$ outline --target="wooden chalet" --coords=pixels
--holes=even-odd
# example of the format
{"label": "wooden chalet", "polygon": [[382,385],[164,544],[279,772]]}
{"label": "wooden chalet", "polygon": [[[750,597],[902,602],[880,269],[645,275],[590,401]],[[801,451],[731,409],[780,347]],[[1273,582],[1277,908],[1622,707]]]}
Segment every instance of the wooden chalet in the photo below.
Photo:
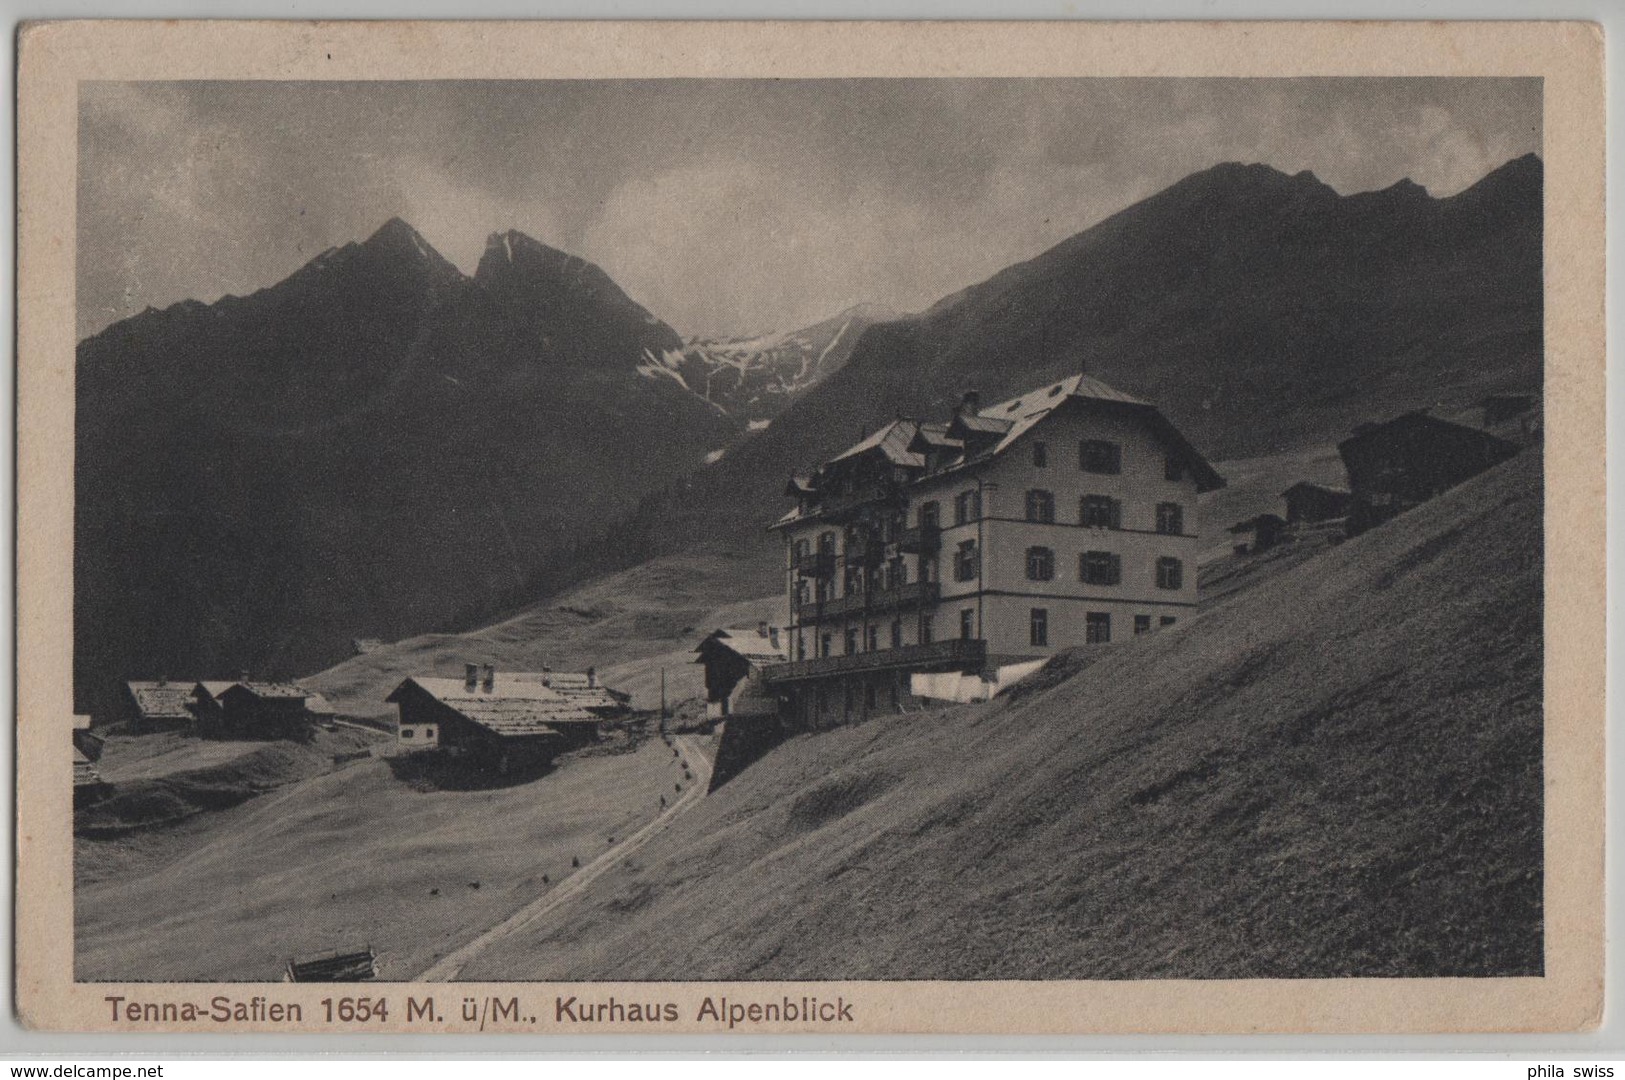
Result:
{"label": "wooden chalet", "polygon": [[1339,519],[1347,516],[1351,501],[1350,492],[1307,482],[1300,482],[1282,492],[1286,508],[1286,519],[1287,524],[1316,523]]}
{"label": "wooden chalet", "polygon": [[242,679],[234,682],[200,682],[193,685],[190,704],[197,717],[200,733],[215,737],[241,739],[304,739],[309,737],[314,719],[308,701],[317,696],[296,683]]}
{"label": "wooden chalet", "polygon": [[127,682],[127,718],[131,729],[142,733],[190,728],[195,718],[190,706],[192,684],[185,682],[174,682],[161,678],[156,680]]}
{"label": "wooden chalet", "polygon": [[502,773],[544,763],[561,752],[595,740],[601,718],[544,681],[551,673],[497,673],[492,666],[467,665],[464,680],[420,676],[406,679],[385,699],[399,708],[398,742],[405,749],[441,749]]}
{"label": "wooden chalet", "polygon": [[1338,448],[1348,473],[1351,491],[1349,532],[1353,534],[1380,523],[1514,456],[1519,446],[1482,430],[1445,421],[1421,412],[1410,412],[1384,423],[1363,425]]}
{"label": "wooden chalet", "polygon": [[704,666],[707,697],[707,718],[715,722],[736,715],[776,715],[778,708],[776,696],[757,678],[763,668],[789,661],[787,643],[778,629],[763,622],[754,628],[730,628],[718,629],[701,641],[695,652],[699,655],[694,662]]}

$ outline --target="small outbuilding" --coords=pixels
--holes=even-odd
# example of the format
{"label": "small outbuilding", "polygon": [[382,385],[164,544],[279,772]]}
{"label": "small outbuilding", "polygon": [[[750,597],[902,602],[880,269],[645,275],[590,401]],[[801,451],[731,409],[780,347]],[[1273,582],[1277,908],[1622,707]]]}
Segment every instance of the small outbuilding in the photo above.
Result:
{"label": "small outbuilding", "polygon": [[377,961],[373,950],[369,947],[355,952],[339,952],[306,960],[290,959],[286,964],[283,982],[350,982],[371,980],[377,976]]}
{"label": "small outbuilding", "polygon": [[1282,494],[1286,509],[1285,521],[1289,524],[1316,523],[1340,519],[1348,515],[1351,499],[1350,492],[1307,482],[1300,482],[1285,490]]}
{"label": "small outbuilding", "polygon": [[1271,549],[1280,541],[1286,529],[1287,522],[1274,513],[1265,513],[1241,521],[1229,527],[1228,532],[1235,536],[1234,549],[1237,554],[1254,554]]}
{"label": "small outbuilding", "polygon": [[755,628],[720,628],[704,639],[695,650],[698,656],[695,662],[704,666],[707,697],[707,718],[713,722],[737,715],[776,715],[778,708],[777,698],[759,678],[761,668],[789,661],[787,643],[777,628],[762,622]]}

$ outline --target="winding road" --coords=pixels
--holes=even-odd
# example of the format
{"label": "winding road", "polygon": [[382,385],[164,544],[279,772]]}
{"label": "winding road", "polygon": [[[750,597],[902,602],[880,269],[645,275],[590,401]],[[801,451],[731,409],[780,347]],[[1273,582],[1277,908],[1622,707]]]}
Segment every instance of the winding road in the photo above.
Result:
{"label": "winding road", "polygon": [[613,848],[586,864],[559,884],[509,917],[442,958],[411,981],[456,981],[463,967],[477,954],[510,935],[533,924],[578,895],[620,861],[637,851],[678,817],[696,805],[706,796],[712,773],[712,763],[692,736],[678,735],[673,740],[694,776],[677,799],[656,817]]}

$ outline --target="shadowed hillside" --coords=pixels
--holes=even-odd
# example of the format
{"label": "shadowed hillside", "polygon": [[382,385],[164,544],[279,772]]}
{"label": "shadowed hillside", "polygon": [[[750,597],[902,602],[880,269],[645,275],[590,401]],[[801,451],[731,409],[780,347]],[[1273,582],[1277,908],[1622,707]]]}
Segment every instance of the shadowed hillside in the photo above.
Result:
{"label": "shadowed hillside", "polygon": [[1541,456],[1533,450],[1425,505],[1276,577],[1180,629],[1114,646],[1070,677],[1016,690],[991,705],[923,712],[791,740],[764,757],[577,902],[473,959],[464,979],[1150,978],[1538,975],[1542,970]]}
{"label": "shadowed hillside", "polygon": [[99,711],[126,677],[220,675],[246,668],[263,675],[294,676],[338,661],[354,637],[395,637],[472,623],[539,594],[538,579],[595,530],[632,509],[638,497],[681,476],[744,427],[679,386],[638,373],[650,353],[678,349],[682,341],[592,265],[516,233],[493,235],[474,278],[462,276],[404,223],[394,219],[366,241],[326,252],[281,283],[244,298],[178,305],[117,323],[79,345],[75,526],[75,693],[79,710]]}

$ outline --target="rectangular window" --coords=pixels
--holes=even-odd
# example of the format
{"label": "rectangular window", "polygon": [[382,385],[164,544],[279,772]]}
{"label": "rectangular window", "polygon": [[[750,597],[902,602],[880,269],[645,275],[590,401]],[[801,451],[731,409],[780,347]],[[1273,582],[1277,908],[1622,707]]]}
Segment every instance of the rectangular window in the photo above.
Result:
{"label": "rectangular window", "polygon": [[971,608],[961,609],[960,616],[960,639],[965,640],[970,640],[974,638],[975,620],[975,609]]}
{"label": "rectangular window", "polygon": [[1182,564],[1180,560],[1169,557],[1158,558],[1156,566],[1157,587],[1164,589],[1175,590],[1182,588]]}
{"label": "rectangular window", "polygon": [[1175,625],[1177,621],[1176,617],[1170,616],[1161,616],[1159,620],[1159,625],[1162,627],[1167,627]]}
{"label": "rectangular window", "polygon": [[940,504],[936,501],[928,501],[920,505],[918,513],[919,525],[924,529],[931,529],[937,527],[940,521]]}
{"label": "rectangular window", "polygon": [[400,734],[402,739],[410,739],[414,738],[414,729],[402,729]]}
{"label": "rectangular window", "polygon": [[1026,494],[1026,521],[1040,523],[1054,523],[1054,498],[1051,492],[1040,489],[1031,489]]}
{"label": "rectangular window", "polygon": [[979,560],[975,540],[968,540],[960,543],[955,554],[955,581],[964,582],[976,580],[979,575]]}
{"label": "rectangular window", "polygon": [[806,538],[795,540],[793,547],[794,558],[798,561],[805,558],[809,553],[809,543]]}
{"label": "rectangular window", "polygon": [[1047,621],[1047,609],[1041,608],[1032,608],[1030,612],[1030,644],[1035,647],[1048,647]]}
{"label": "rectangular window", "polygon": [[866,651],[873,652],[878,651],[879,647],[878,640],[878,636],[879,628],[871,624],[867,629]]}
{"label": "rectangular window", "polygon": [[830,530],[821,534],[818,539],[818,549],[821,554],[833,555],[835,548],[835,533]]}
{"label": "rectangular window", "polygon": [[1116,529],[1121,528],[1121,504],[1118,500],[1102,495],[1084,495],[1080,501],[1080,524],[1086,527]]}
{"label": "rectangular window", "polygon": [[890,630],[890,643],[892,649],[900,648],[902,644],[902,623],[900,619],[896,619],[891,623]]}
{"label": "rectangular window", "polygon": [[847,628],[844,637],[845,655],[855,655],[858,651],[858,640],[856,628]]}
{"label": "rectangular window", "polygon": [[1109,643],[1111,639],[1111,619],[1109,613],[1089,612],[1086,615],[1086,643],[1093,644],[1100,644]]}
{"label": "rectangular window", "polygon": [[828,632],[821,634],[820,643],[820,656],[826,658],[832,656],[832,635]]}
{"label": "rectangular window", "polygon": [[1086,584],[1111,586],[1121,584],[1121,562],[1120,555],[1111,552],[1097,551],[1086,551],[1080,555],[1080,566],[1079,571],[1080,581]]}
{"label": "rectangular window", "polygon": [[1183,509],[1181,504],[1173,502],[1165,502],[1157,504],[1156,531],[1163,534],[1183,535]]}
{"label": "rectangular window", "polygon": [[931,644],[934,639],[934,625],[932,617],[926,616],[922,621],[920,625],[920,644]]}
{"label": "rectangular window", "polygon": [[1169,455],[1165,460],[1165,479],[1172,481],[1182,481],[1185,476],[1185,467],[1182,459]]}
{"label": "rectangular window", "polygon": [[1054,564],[1053,551],[1046,547],[1029,547],[1026,554],[1026,572],[1028,580],[1037,581],[1048,581],[1053,579],[1054,573]]}
{"label": "rectangular window", "polygon": [[1080,468],[1086,472],[1098,474],[1119,474],[1121,470],[1121,448],[1117,443],[1101,440],[1085,440],[1080,443],[1079,458]]}
{"label": "rectangular window", "polygon": [[1134,634],[1137,636],[1144,634],[1149,633],[1151,629],[1151,617],[1148,615],[1134,615]]}
{"label": "rectangular window", "polygon": [[1032,445],[1032,463],[1035,468],[1043,468],[1047,467],[1047,443],[1040,441],[1035,441]]}
{"label": "rectangular window", "polygon": [[955,524],[960,525],[980,519],[981,515],[981,503],[979,490],[973,489],[960,493],[955,499]]}

